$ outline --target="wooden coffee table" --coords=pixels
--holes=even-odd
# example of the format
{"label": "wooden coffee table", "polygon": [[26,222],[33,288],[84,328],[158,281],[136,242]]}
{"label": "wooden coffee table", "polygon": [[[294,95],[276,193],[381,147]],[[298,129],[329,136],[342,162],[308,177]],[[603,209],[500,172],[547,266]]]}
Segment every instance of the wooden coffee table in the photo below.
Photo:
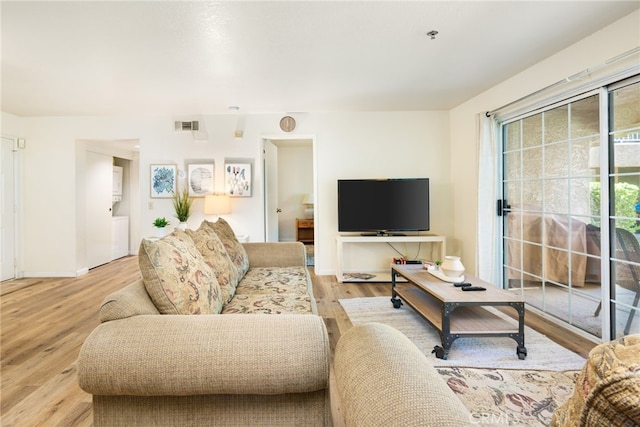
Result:
{"label": "wooden coffee table", "polygon": [[[409,264],[393,265],[391,269],[392,283],[392,301],[394,308],[400,308],[404,301],[414,309],[434,327],[440,335],[442,346],[435,346],[433,352],[438,358],[447,359],[448,353],[453,342],[459,337],[509,337],[517,342],[516,353],[519,359],[525,359],[527,354],[524,335],[524,300],[508,291],[496,287],[470,275],[465,275],[465,281],[475,286],[485,287],[487,291],[463,291],[452,283],[442,281],[431,274],[421,265]],[[518,324],[517,328],[510,322],[485,309],[485,307],[509,306],[518,312]],[[401,283],[395,279],[400,275],[409,282]]]}

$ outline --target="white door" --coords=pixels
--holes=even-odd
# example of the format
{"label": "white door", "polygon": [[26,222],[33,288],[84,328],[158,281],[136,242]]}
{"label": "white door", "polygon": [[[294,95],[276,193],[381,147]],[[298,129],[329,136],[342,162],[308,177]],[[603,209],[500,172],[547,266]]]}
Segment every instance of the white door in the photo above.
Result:
{"label": "white door", "polygon": [[86,237],[87,259],[88,269],[110,262],[112,258],[112,222],[113,160],[111,156],[87,151],[86,156],[86,216],[87,232]]}
{"label": "white door", "polygon": [[14,169],[14,140],[2,137],[2,147],[0,156],[1,162],[0,179],[1,183],[0,208],[0,231],[1,241],[0,256],[1,260],[0,269],[2,281],[15,278],[15,192]]}
{"label": "white door", "polygon": [[265,242],[278,242],[279,238],[278,217],[279,208],[278,205],[278,149],[270,140],[264,140],[264,174],[265,190],[264,194],[265,200]]}

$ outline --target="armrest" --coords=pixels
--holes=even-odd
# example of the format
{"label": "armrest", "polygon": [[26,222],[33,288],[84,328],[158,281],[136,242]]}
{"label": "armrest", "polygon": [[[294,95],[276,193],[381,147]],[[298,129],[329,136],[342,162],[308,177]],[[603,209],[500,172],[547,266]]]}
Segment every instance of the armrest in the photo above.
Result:
{"label": "armrest", "polygon": [[278,267],[301,266],[306,266],[306,250],[304,246],[301,242],[251,242],[243,244],[248,256],[250,267]]}
{"label": "armrest", "polygon": [[99,316],[101,322],[105,322],[140,315],[160,314],[147,292],[141,278],[133,283],[107,296],[103,301],[100,308]]}
{"label": "armrest", "polygon": [[469,413],[424,355],[407,337],[392,327],[378,323],[370,323],[351,327],[342,337],[337,344],[334,363],[336,387],[340,398],[339,404],[345,419],[345,425],[366,427],[395,425],[404,426],[470,426],[472,419]]}
{"label": "armrest", "polygon": [[324,323],[320,317],[312,315],[229,315],[192,316],[170,315],[144,315],[102,323],[91,333],[81,348],[78,360],[78,378],[81,389],[95,395],[178,396],[212,394],[260,394],[265,395],[316,391],[328,388],[329,368],[329,342]]}

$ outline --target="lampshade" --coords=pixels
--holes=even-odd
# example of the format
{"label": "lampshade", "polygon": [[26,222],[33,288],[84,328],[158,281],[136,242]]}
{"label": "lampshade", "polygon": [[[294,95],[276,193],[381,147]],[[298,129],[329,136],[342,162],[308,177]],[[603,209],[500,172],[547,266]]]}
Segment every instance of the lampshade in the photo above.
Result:
{"label": "lampshade", "polygon": [[231,208],[230,197],[226,194],[215,194],[211,195],[206,195],[204,203],[204,215],[216,215],[227,214],[231,213]]}
{"label": "lampshade", "polygon": [[302,203],[304,207],[304,214],[306,219],[313,219],[314,215],[314,201],[315,201],[313,193],[308,193],[303,196]]}

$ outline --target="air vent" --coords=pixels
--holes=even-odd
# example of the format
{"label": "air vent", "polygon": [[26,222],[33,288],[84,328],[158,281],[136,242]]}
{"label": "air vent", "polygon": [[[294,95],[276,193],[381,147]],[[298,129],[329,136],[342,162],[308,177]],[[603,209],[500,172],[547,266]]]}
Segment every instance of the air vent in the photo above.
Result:
{"label": "air vent", "polygon": [[175,121],[175,131],[198,131],[199,129],[199,121]]}

